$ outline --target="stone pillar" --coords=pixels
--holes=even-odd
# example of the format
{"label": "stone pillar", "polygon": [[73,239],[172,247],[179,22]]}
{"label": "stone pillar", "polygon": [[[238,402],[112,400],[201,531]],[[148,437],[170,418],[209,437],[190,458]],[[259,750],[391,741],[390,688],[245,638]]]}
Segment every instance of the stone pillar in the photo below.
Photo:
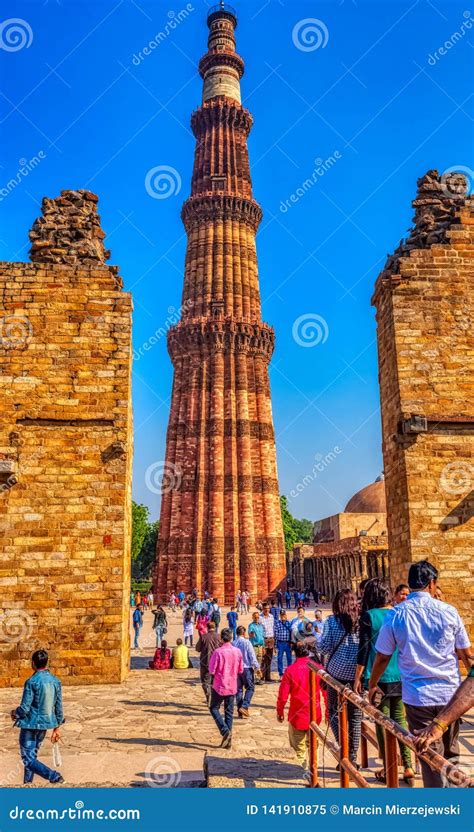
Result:
{"label": "stone pillar", "polygon": [[440,570],[440,583],[446,600],[457,607],[465,622],[472,624],[471,590],[472,586],[471,555],[468,543],[473,534],[474,387],[470,381],[474,371],[472,341],[473,298],[474,200],[466,195],[465,176],[430,171],[418,181],[414,223],[408,237],[389,258],[377,281],[373,301],[376,306],[385,480],[387,503],[391,579],[393,585],[406,580],[410,564],[421,559],[429,559]]}

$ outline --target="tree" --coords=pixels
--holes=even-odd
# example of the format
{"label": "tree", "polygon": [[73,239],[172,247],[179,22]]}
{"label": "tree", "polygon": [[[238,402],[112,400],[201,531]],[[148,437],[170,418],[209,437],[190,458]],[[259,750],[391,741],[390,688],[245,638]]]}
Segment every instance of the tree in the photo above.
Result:
{"label": "tree", "polygon": [[294,520],[295,526],[295,530],[297,537],[297,543],[313,543],[313,524],[310,520],[303,518],[299,520],[297,519]]}
{"label": "tree", "polygon": [[131,553],[132,563],[135,563],[141,551],[148,527],[149,509],[145,506],[132,501],[132,528]]}
{"label": "tree", "polygon": [[288,501],[286,496],[282,495],[281,494],[280,499],[281,512],[285,544],[285,550],[290,553],[297,541],[297,537],[295,527],[295,519],[291,514],[288,508]]}
{"label": "tree", "polygon": [[134,578],[141,579],[150,579],[152,570],[156,557],[156,553],[157,539],[159,527],[159,520],[148,524],[143,544],[137,559],[132,566],[132,573]]}
{"label": "tree", "polygon": [[288,501],[286,496],[282,495],[280,497],[281,512],[285,542],[285,548],[287,552],[291,551],[297,543],[312,543],[313,537],[313,522],[304,518],[300,520],[293,517],[288,507]]}

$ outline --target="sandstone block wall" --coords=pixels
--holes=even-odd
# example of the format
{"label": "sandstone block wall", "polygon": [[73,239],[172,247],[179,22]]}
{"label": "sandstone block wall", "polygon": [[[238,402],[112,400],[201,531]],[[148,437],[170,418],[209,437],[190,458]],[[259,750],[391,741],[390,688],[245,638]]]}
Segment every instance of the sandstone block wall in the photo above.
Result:
{"label": "sandstone block wall", "polygon": [[129,657],[129,583],[132,428],[130,385],[131,357],[131,296],[122,291],[116,267],[108,267],[96,210],[97,197],[80,192],[64,192],[58,200],[46,200],[46,210],[31,231],[33,263],[0,263],[0,686],[21,684],[30,671],[29,658],[33,650],[44,646],[50,651],[52,668],[66,684],[119,682],[127,672]]}
{"label": "sandstone block wall", "polygon": [[440,571],[439,584],[447,601],[455,604],[465,621],[472,626],[472,596],[474,525],[474,383],[473,299],[474,295],[474,205],[459,177],[439,177],[436,171],[430,171],[419,183],[414,227],[407,241],[402,243],[379,276],[373,301],[377,309],[379,372],[382,412],[383,446],[392,582],[406,581],[409,563],[425,558],[433,562]]}

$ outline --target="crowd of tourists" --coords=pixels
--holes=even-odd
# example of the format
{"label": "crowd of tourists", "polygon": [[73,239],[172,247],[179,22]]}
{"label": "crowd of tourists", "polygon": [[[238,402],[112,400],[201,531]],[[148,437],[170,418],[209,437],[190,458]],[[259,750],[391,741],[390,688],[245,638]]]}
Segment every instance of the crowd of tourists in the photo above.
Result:
{"label": "crowd of tourists", "polygon": [[[411,565],[406,583],[393,590],[380,577],[361,582],[357,595],[349,588],[338,590],[332,602],[332,612],[323,620],[322,609],[309,610],[306,592],[277,591],[272,598],[256,602],[248,628],[238,618],[250,611],[250,594],[240,589],[221,629],[223,615],[218,599],[207,594],[176,592],[169,597],[167,610],[147,594],[146,606],[152,611],[156,648],[149,669],[161,671],[182,671],[192,667],[191,649],[199,655],[200,681],[207,706],[221,736],[221,747],[231,749],[235,718],[249,720],[256,687],[273,683],[273,659],[275,654],[279,685],[275,717],[282,723],[288,706],[289,743],[302,770],[303,781],[309,786],[310,661],[318,668],[324,668],[331,677],[374,702],[381,712],[415,735],[418,752],[431,748],[454,763],[459,755],[458,738],[460,717],[474,705],[474,681],[469,639],[457,609],[441,600],[436,568],[426,560]],[[26,681],[20,705],[10,713],[15,725],[20,728],[20,752],[24,767],[24,783],[31,783],[35,773],[55,784],[63,781],[61,774],[38,761],[38,753],[48,729],[52,729],[51,742],[59,742],[63,717],[61,682],[48,669],[48,654],[40,649],[32,655],[32,676]],[[326,720],[337,742],[339,729],[337,692],[315,675],[316,723]],[[348,701],[349,759],[357,767],[362,711]],[[134,646],[138,648],[145,606],[143,594],[133,593]],[[170,648],[166,639],[169,613],[182,616],[183,636]],[[403,777],[408,785],[415,785],[414,763],[410,749],[400,742]],[[429,787],[446,786],[449,782],[420,758],[423,785]],[[377,780],[386,782],[384,732],[375,724],[382,767],[376,773]],[[468,676],[461,685],[460,662],[465,668]],[[321,601],[321,594],[311,590],[309,594]],[[289,614],[291,600],[296,608]]]}

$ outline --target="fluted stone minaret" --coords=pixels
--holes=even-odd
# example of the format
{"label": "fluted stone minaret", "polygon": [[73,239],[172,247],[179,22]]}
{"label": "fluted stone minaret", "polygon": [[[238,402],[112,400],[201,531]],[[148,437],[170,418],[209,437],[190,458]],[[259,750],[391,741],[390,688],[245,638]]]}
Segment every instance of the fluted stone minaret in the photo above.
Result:
{"label": "fluted stone minaret", "polygon": [[281,582],[286,572],[268,368],[274,345],[274,331],[262,322],[255,237],[263,213],[253,198],[247,144],[253,117],[241,106],[240,81],[244,71],[243,59],[235,52],[236,14],[230,7],[222,3],[210,11],[208,50],[198,65],[203,82],[203,103],[190,120],[196,141],[191,197],[183,205],[182,217],[188,236],[181,321],[169,331],[168,348],[175,369],[168,433],[154,590],[161,599],[174,589],[205,589],[230,603],[238,589],[248,590],[254,599],[265,596]]}

